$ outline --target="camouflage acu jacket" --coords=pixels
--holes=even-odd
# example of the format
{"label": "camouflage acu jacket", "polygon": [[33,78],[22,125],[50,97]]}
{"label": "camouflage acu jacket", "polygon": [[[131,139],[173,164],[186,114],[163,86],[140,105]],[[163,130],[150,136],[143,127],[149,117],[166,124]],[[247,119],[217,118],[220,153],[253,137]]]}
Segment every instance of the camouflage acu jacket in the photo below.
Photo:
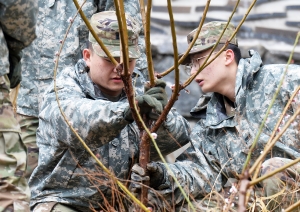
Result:
{"label": "camouflage acu jacket", "polygon": [[[96,163],[67,125],[59,110],[52,85],[46,92],[39,117],[39,126],[37,134],[37,142],[40,152],[38,165],[31,176],[29,183],[32,192],[31,207],[40,202],[58,202],[70,204],[82,211],[87,211],[90,206],[100,209],[98,204],[104,206],[103,196],[110,202],[113,190],[116,185],[112,185],[109,178]],[[84,60],[80,60],[74,68],[69,67],[62,71],[57,80],[57,88],[61,106],[69,122],[93,152],[102,162],[108,168],[121,180],[129,179],[130,166],[137,162],[139,149],[139,132],[135,123],[129,124],[123,117],[123,111],[128,105],[127,99],[124,94],[117,102],[108,101],[101,93],[98,87],[93,84],[88,75],[84,70],[85,66]],[[189,134],[190,130],[185,119],[172,109],[167,117],[167,119],[157,132],[158,136],[157,141],[163,154],[169,154],[172,149],[172,145],[178,141],[182,146],[189,141]],[[142,78],[135,69],[133,85],[137,86],[137,95],[143,92],[141,88]],[[157,158],[155,149],[151,148],[151,160]]]}
{"label": "camouflage acu jacket", "polygon": [[[247,155],[277,88],[287,65],[262,65],[261,59],[257,52],[251,51],[251,58],[240,60],[237,71],[235,92],[236,96],[236,106],[233,114],[228,116],[225,109],[223,97],[217,93],[213,93],[211,97],[206,97],[200,100],[198,105],[192,109],[192,114],[200,119],[192,131],[191,136],[191,147],[179,157],[175,164],[169,164],[169,165],[186,192],[194,197],[202,197],[214,189],[219,191],[229,177],[236,177],[242,170]],[[290,64],[283,84],[276,99],[258,142],[257,146],[252,154],[251,163],[259,156],[270,136],[280,115],[292,94],[300,84],[300,66]],[[285,134],[281,137],[272,150],[272,157],[282,157],[294,159],[300,157],[299,121],[299,117],[289,128]],[[168,177],[163,193],[166,198],[174,191],[176,203],[180,202],[183,198],[175,185],[175,191],[169,187],[173,184],[171,178]],[[284,119],[285,122],[296,110],[300,106],[299,102],[300,94],[298,94]]]}
{"label": "camouflage acu jacket", "polygon": [[[45,90],[53,80],[54,61],[61,44],[60,43],[64,37],[72,19],[77,12],[77,10],[72,0],[38,0],[39,7],[37,25],[37,39],[28,47],[23,51],[22,68],[22,73],[23,77],[17,101],[17,112],[24,115],[38,117],[39,109]],[[79,59],[82,58],[82,51],[86,46],[86,42],[88,39],[88,30],[78,13],[78,17],[74,19],[60,56],[58,67],[58,73],[68,66],[74,66]],[[81,9],[88,19],[97,11],[114,10],[114,0],[100,0],[98,5],[94,5],[94,0],[88,0]],[[124,0],[124,5],[125,11],[138,20],[142,26],[139,3],[139,0]],[[141,35],[139,39],[139,44],[142,54],[140,58],[137,62],[137,67],[146,74],[147,70],[141,70],[147,67],[144,45],[144,39]],[[85,1],[78,1],[79,5]]]}

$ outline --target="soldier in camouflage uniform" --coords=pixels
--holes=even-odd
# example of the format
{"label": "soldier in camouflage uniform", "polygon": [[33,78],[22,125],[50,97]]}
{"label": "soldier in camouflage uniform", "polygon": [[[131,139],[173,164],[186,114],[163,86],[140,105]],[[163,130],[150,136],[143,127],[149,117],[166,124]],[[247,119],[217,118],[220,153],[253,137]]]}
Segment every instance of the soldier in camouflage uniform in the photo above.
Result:
{"label": "soldier in camouflage uniform", "polygon": [[[39,8],[37,26],[37,39],[28,47],[24,51],[24,56],[22,61],[23,77],[20,88],[17,101],[17,111],[22,133],[22,139],[27,148],[28,154],[28,165],[26,171],[26,177],[29,178],[33,170],[37,166],[38,154],[38,149],[36,143],[36,132],[38,125],[38,119],[39,109],[45,90],[53,80],[54,61],[56,57],[56,53],[60,47],[60,41],[63,40],[64,36],[72,18],[76,14],[77,10],[72,0],[53,0],[49,1],[43,0],[39,0],[38,3]],[[82,51],[85,47],[85,43],[88,37],[88,30],[80,17],[77,17],[73,22],[72,26],[69,32],[59,59],[59,63],[57,69],[58,73],[65,67],[75,65],[78,59],[82,58]],[[87,18],[90,18],[96,11],[115,10],[113,0],[87,0],[82,9]],[[139,0],[124,0],[124,7],[126,12],[136,18],[141,24],[141,17],[140,13]],[[146,76],[147,71],[146,68],[147,66],[144,48],[144,39],[140,35],[139,42],[142,55],[138,60],[136,67]],[[84,1],[79,1],[80,4]]]}
{"label": "soldier in camouflage uniform", "polygon": [[26,165],[26,150],[20,138],[20,127],[15,116],[9,95],[10,89],[17,85],[21,76],[21,70],[20,59],[22,55],[22,49],[29,45],[36,38],[35,29],[37,6],[34,0],[0,0],[0,83],[0,211],[11,211],[20,212],[29,211],[29,198],[30,194],[28,186],[24,176]]}
{"label": "soldier in camouflage uniform", "polygon": [[[235,29],[233,25],[229,24],[215,51],[216,52],[222,48],[228,40],[229,44],[221,54],[198,74],[195,79],[204,92],[212,92],[211,96],[206,94],[201,98],[196,106],[191,110],[191,114],[199,120],[193,129],[191,135],[191,145],[177,160],[174,164],[168,164],[187,194],[194,198],[201,199],[214,190],[218,192],[221,190],[228,178],[236,178],[241,172],[250,148],[256,135],[284,72],[288,68],[287,74],[278,94],[257,145],[251,156],[251,165],[257,159],[274,129],[275,125],[290,97],[300,84],[300,67],[296,65],[262,65],[262,60],[257,52],[250,50],[250,58],[242,60],[236,37],[229,41]],[[299,115],[297,119],[275,145],[262,167],[261,174],[265,174],[285,164],[293,159],[300,157],[299,120]],[[188,57],[184,62],[191,68],[190,74],[195,74],[208,56],[226,25],[222,22],[211,22],[204,25]],[[159,190],[163,197],[169,200],[170,204],[182,204],[183,196],[162,163],[149,163],[148,167],[150,174],[150,187]],[[285,187],[294,186],[299,186],[299,165],[295,165],[286,171],[263,182],[265,196],[273,195]],[[282,124],[300,107],[299,101],[300,95],[298,94],[288,111]],[[139,181],[144,177],[137,163],[133,168],[132,179]],[[196,29],[187,36],[189,44],[193,39]],[[132,190],[136,191],[139,186],[132,184]],[[162,208],[157,204],[157,210],[167,207],[163,204]],[[290,204],[290,202],[279,201],[277,202]],[[151,178],[157,179],[155,183],[151,181]],[[174,196],[174,201],[170,200]],[[213,51],[212,56],[216,55]],[[276,208],[280,210],[281,206]]]}
{"label": "soldier in camouflage uniform", "polygon": [[[131,166],[138,161],[140,133],[132,117],[131,111],[125,94],[123,90],[124,85],[114,65],[107,57],[90,33],[89,38],[89,48],[83,50],[83,58],[78,61],[75,67],[66,67],[57,78],[57,88],[61,106],[69,122],[93,152],[112,173],[121,181],[128,180]],[[120,211],[126,211],[126,202],[131,200],[126,197],[122,197],[122,193],[108,175],[98,166],[93,158],[85,149],[66,123],[58,108],[52,83],[46,91],[39,116],[39,126],[37,134],[37,143],[40,151],[38,165],[34,170],[29,181],[32,196],[30,205],[33,211],[91,211],[91,209],[110,211],[114,208]],[[179,147],[173,144],[185,145],[189,140],[189,127],[185,119],[172,109],[157,133],[157,142],[163,154],[168,154]],[[107,11],[94,14],[91,19],[91,25],[115,59],[120,60],[120,46],[118,22],[114,11]],[[140,109],[140,113],[155,119],[167,102],[167,96],[165,90],[166,84],[161,80],[156,80],[156,87],[148,88],[144,94],[142,87],[135,87],[137,103]],[[127,23],[129,50],[129,69],[135,86],[140,85],[143,80],[142,74],[134,67],[136,59],[141,55],[138,45],[139,24],[127,14]],[[151,158],[158,159],[155,149],[151,146]],[[156,113],[151,109],[155,109]]]}

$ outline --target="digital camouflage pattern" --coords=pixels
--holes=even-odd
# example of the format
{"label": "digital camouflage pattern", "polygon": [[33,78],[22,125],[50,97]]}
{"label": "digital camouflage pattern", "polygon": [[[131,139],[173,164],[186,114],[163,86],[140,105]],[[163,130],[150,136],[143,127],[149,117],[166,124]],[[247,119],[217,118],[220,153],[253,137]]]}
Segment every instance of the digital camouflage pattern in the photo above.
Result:
{"label": "digital camouflage pattern", "polygon": [[[258,53],[252,50],[250,52],[250,58],[240,60],[237,71],[235,92],[236,100],[236,107],[233,115],[227,116],[224,104],[223,96],[214,92],[210,98],[200,99],[201,104],[192,109],[191,114],[200,119],[193,129],[191,135],[191,146],[180,156],[174,164],[168,164],[186,193],[197,199],[202,198],[213,190],[220,191],[226,182],[228,178],[237,178],[237,175],[241,173],[248,153],[269,105],[278,86],[283,73],[287,66],[285,65],[266,65],[262,66],[262,61]],[[289,65],[286,77],[272,108],[257,145],[251,156],[251,165],[261,153],[273,130],[280,115],[292,94],[300,84],[300,66],[296,65]],[[300,158],[299,117],[293,122],[271,151],[272,157],[276,157],[291,159]],[[160,191],[163,196],[171,202],[172,194],[176,196],[174,202],[177,204],[183,200],[183,196],[169,174],[167,174],[165,186],[168,187]],[[298,93],[278,130],[278,132],[300,105],[300,96]]]}
{"label": "digital camouflage pattern", "polygon": [[[64,68],[70,66],[74,66],[79,59],[82,58],[82,50],[86,47],[86,43],[88,39],[88,30],[80,17],[72,20],[73,16],[78,12],[72,0],[62,0],[58,1],[54,0],[38,0],[37,38],[29,47],[23,50],[24,55],[22,61],[22,73],[23,77],[20,88],[17,101],[17,111],[21,116],[21,128],[23,141],[27,147],[29,163],[33,165],[27,167],[26,174],[29,177],[37,161],[38,155],[38,149],[36,145],[36,138],[34,138],[34,131],[37,127],[39,110],[40,105],[43,98],[43,93],[53,80],[53,72],[55,63],[56,55],[60,47],[60,43],[63,39],[71,20],[73,21],[62,51],[60,54],[57,72],[59,73]],[[96,11],[114,10],[114,0],[100,0],[98,5],[94,5],[92,0],[87,0],[82,9],[84,13],[89,20]],[[139,0],[124,0],[124,7],[126,12],[137,19],[141,25],[141,18],[139,6]],[[137,61],[136,66],[146,77],[147,69],[146,58],[145,53],[144,40],[141,36],[139,39],[139,46],[142,53],[141,57]],[[79,4],[83,4],[83,0],[79,0]]]}
{"label": "digital camouflage pattern", "polygon": [[[27,151],[28,165],[25,172],[28,179],[38,161],[38,149],[36,143],[36,132],[38,120],[39,106],[42,100],[45,90],[53,80],[53,72],[55,63],[56,55],[60,47],[60,41],[63,39],[70,22],[77,10],[72,0],[64,0],[60,1],[50,0],[38,0],[38,16],[36,29],[37,37],[30,46],[23,50],[22,67],[22,79],[17,100],[17,111],[20,116],[20,121],[22,134],[21,135],[23,143],[26,145]],[[60,72],[64,66],[73,66],[77,60],[81,58],[81,51],[86,45],[86,41],[88,36],[88,32],[81,18],[76,18],[69,32],[63,49],[60,55],[57,71]],[[88,18],[96,11],[96,7],[94,7],[91,0],[86,2],[82,9]],[[83,0],[78,2],[82,4]]]}
{"label": "digital camouflage pattern", "polygon": [[[0,76],[4,76],[4,75],[9,73],[9,67],[10,65],[8,59],[9,50],[13,50],[19,52],[27,46],[34,40],[36,36],[35,32],[36,14],[36,3],[32,1],[27,0],[0,0],[1,7],[0,8],[0,20],[1,24],[0,41],[1,45],[0,60]],[[13,19],[12,14],[15,14]],[[18,17],[22,18],[21,21]]]}
{"label": "digital camouflage pattern", "polygon": [[[37,135],[37,143],[40,149],[39,164],[32,174],[29,183],[32,192],[31,207],[38,203],[47,202],[58,202],[68,204],[82,211],[89,211],[90,206],[99,210],[100,205],[104,207],[103,195],[111,205],[113,200],[112,193],[118,195],[108,177],[84,148],[66,123],[58,108],[53,87],[51,85],[45,94],[41,110]],[[61,107],[70,123],[93,152],[102,162],[108,168],[121,180],[129,179],[130,167],[138,161],[139,143],[139,131],[135,123],[131,124],[124,119],[123,114],[128,105],[125,92],[117,102],[108,101],[102,94],[100,90],[91,80],[86,72],[86,66],[84,60],[80,60],[74,68],[68,67],[57,77],[57,86]],[[189,141],[189,129],[187,121],[173,109],[168,115],[166,120],[158,131],[157,142],[164,156],[174,150],[169,147],[176,141],[182,146]],[[132,77],[138,95],[143,93],[143,78],[136,69]],[[152,160],[157,159],[157,154],[152,146],[151,151]]]}
{"label": "digital camouflage pattern", "polygon": [[[115,11],[103,11],[105,12],[98,13],[93,15],[90,22],[95,32],[101,40],[113,57],[121,57],[120,50],[121,39],[120,36],[120,31],[117,18]],[[140,26],[136,20],[135,20],[129,15],[125,13],[126,22],[127,28],[128,44],[128,48],[129,58],[136,59],[140,57],[140,51],[138,45],[138,38],[140,31]],[[98,56],[103,57],[107,57],[107,56],[91,33],[89,33],[89,41],[92,42],[93,48]]]}
{"label": "digital camouflage pattern", "polygon": [[[63,40],[64,36],[72,18],[76,14],[77,10],[72,0],[63,0],[59,1],[51,0],[40,0],[38,3],[39,12],[38,10],[37,30],[36,28],[37,37],[32,44],[23,51],[22,65],[23,71],[22,69],[23,78],[19,92],[17,105],[17,113],[24,115],[38,117],[40,105],[46,88],[50,85],[53,80],[53,72],[55,63],[56,55],[60,47],[60,41]],[[60,54],[58,68],[57,67],[58,74],[65,66],[74,66],[76,63],[82,56],[81,50],[86,47],[86,43],[88,36],[88,30],[79,16],[74,20],[65,43],[62,51]],[[93,4],[92,0],[85,3],[82,9],[88,19],[96,12],[96,8]],[[82,4],[82,0],[78,2]]]}
{"label": "digital camouflage pattern", "polygon": [[[206,50],[214,46],[217,42],[224,29],[227,28],[226,29],[219,42],[219,44],[224,44],[228,42],[230,43],[238,46],[238,42],[235,34],[231,40],[230,39],[235,30],[235,28],[233,24],[229,23],[230,24],[226,27],[227,23],[227,22],[214,21],[204,24],[202,27],[198,37],[195,42],[189,53],[189,54],[193,54],[201,52]],[[194,38],[195,34],[198,29],[199,28],[196,28],[188,34],[187,39],[188,44],[191,43]],[[190,63],[190,58],[188,57],[181,63],[184,65]],[[182,56],[183,54],[179,55]]]}
{"label": "digital camouflage pattern", "polygon": [[24,172],[26,167],[26,150],[20,138],[20,127],[14,113],[12,104],[9,97],[10,87],[10,82],[8,76],[10,72],[10,66],[14,66],[16,65],[9,62],[9,53],[13,51],[14,53],[21,52],[23,48],[29,45],[35,38],[35,26],[37,6],[36,1],[28,0],[0,0],[0,50],[1,48],[0,55],[0,211],[8,210],[6,211],[24,212],[29,211],[29,198],[30,194],[28,186],[24,176]]}

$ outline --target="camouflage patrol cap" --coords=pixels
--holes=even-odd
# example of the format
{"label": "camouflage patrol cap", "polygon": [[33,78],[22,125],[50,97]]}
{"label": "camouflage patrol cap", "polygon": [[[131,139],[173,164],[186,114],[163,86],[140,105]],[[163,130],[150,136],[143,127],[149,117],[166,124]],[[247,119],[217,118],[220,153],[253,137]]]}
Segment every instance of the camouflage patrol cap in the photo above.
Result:
{"label": "camouflage patrol cap", "polygon": [[[115,11],[103,11],[105,12],[100,12],[93,15],[90,22],[94,30],[103,43],[112,55],[114,57],[121,57],[120,48],[120,32],[118,24],[117,16]],[[137,21],[127,14],[125,14],[127,26],[128,36],[128,44],[129,58],[139,58],[141,54],[138,45],[138,38],[140,30],[140,27]],[[97,55],[103,57],[107,57],[107,56],[95,39],[91,33],[89,33],[89,40],[92,44],[93,48]]]}
{"label": "camouflage patrol cap", "polygon": [[[188,55],[192,54],[199,53],[208,49],[212,48],[218,40],[226,26],[227,22],[213,21],[214,22],[210,22],[203,25],[198,37],[194,44],[194,45]],[[230,22],[219,42],[219,44],[224,44],[228,41],[232,44],[238,46],[238,42],[236,37],[235,35],[231,41],[229,41],[229,40],[235,30],[235,27]],[[197,30],[197,28],[196,28],[188,34],[187,39],[188,44],[191,43]],[[190,60],[188,56],[185,61],[181,64],[185,64],[190,63]],[[181,54],[180,57],[184,54]]]}

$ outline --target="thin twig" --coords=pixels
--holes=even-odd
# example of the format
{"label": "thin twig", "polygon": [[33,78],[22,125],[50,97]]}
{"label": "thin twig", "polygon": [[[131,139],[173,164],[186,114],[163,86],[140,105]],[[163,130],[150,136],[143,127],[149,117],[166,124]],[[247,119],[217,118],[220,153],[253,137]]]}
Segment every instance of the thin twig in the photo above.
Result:
{"label": "thin twig", "polygon": [[128,35],[126,19],[124,10],[124,6],[122,0],[119,4],[118,0],[114,0],[115,6],[115,8],[120,8],[116,10],[116,14],[118,18],[118,22],[121,44],[120,46],[121,50],[121,64],[123,61],[123,68],[122,75],[124,74],[125,77],[130,75],[129,70],[129,63],[128,44]]}
{"label": "thin twig", "polygon": [[290,206],[286,209],[282,210],[284,212],[288,212],[292,211],[298,207],[300,206],[300,201],[297,202]]}
{"label": "thin twig", "polygon": [[147,0],[147,5],[146,18],[146,22],[144,30],[145,37],[146,51],[147,61],[148,67],[148,71],[150,83],[150,85],[154,86],[154,79],[155,81],[154,73],[154,69],[152,59],[151,45],[150,36],[150,24],[151,16],[152,0]]}
{"label": "thin twig", "polygon": [[171,0],[167,0],[168,11],[170,20],[171,31],[173,47],[174,57],[175,78],[175,87],[173,91],[171,99],[173,99],[176,101],[177,97],[178,99],[178,94],[180,90],[179,89],[179,70],[178,65],[179,67],[178,58],[178,54],[177,43],[175,27],[173,15],[172,10]]}

